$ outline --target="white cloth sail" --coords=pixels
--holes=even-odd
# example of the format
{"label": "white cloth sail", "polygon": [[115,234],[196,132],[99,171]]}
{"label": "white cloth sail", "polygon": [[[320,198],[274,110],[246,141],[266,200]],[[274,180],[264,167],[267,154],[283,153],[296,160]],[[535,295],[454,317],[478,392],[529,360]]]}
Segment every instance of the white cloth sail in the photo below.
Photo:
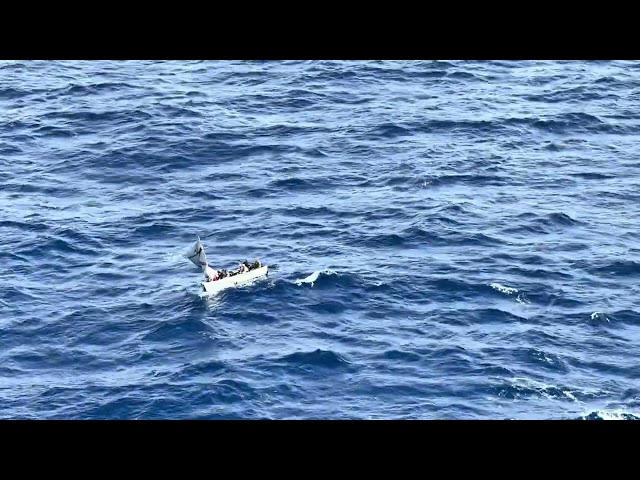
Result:
{"label": "white cloth sail", "polygon": [[193,263],[197,266],[204,268],[208,265],[205,251],[204,247],[199,238],[194,245],[187,251],[186,257]]}

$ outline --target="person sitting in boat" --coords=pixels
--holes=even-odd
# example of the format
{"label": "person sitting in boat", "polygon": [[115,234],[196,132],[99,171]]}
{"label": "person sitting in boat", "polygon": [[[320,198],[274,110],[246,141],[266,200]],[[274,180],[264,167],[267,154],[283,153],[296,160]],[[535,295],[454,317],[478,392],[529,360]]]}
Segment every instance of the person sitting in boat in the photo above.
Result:
{"label": "person sitting in boat", "polygon": [[205,268],[205,276],[208,282],[209,281],[213,281],[218,280],[219,276],[218,271],[214,269],[213,269],[207,265]]}
{"label": "person sitting in boat", "polygon": [[261,263],[259,259],[257,257],[250,268],[255,269],[261,268]]}
{"label": "person sitting in boat", "polygon": [[248,265],[247,267],[248,262],[246,260],[240,264],[238,268],[238,273],[245,273],[249,271]]}
{"label": "person sitting in boat", "polygon": [[246,266],[246,271],[250,271],[252,269],[252,265],[245,259],[242,263],[242,266],[243,264],[245,268]]}

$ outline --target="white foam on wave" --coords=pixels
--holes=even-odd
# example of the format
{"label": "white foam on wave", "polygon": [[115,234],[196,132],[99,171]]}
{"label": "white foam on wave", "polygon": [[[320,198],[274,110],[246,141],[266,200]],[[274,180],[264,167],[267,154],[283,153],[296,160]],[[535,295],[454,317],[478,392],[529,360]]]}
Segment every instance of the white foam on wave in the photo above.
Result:
{"label": "white foam on wave", "polygon": [[163,260],[169,263],[182,263],[187,262],[186,265],[190,263],[186,257],[187,249],[182,249],[178,251],[174,250],[175,251],[166,252],[162,257]]}
{"label": "white foam on wave", "polygon": [[332,270],[319,270],[314,272],[308,276],[304,278],[295,280],[294,283],[297,285],[301,285],[305,283],[310,283],[312,287],[313,285],[318,279],[321,274],[330,275],[334,275],[338,273]]}
{"label": "white foam on wave", "polygon": [[594,320],[606,320],[607,322],[611,322],[610,321],[608,317],[604,312],[600,312],[596,311],[591,314],[591,319]]}
{"label": "white foam on wave", "polygon": [[510,287],[508,287],[498,283],[491,283],[490,286],[496,290],[502,293],[504,293],[510,295],[519,291],[518,289]]}
{"label": "white foam on wave", "polygon": [[[551,400],[561,400],[565,398],[580,404],[584,403],[576,397],[574,393],[588,393],[586,392],[580,392],[575,389],[564,388],[564,389],[558,387],[551,384],[547,384],[533,379],[516,377],[511,380],[511,386],[517,389],[523,388],[532,390],[542,397]],[[544,360],[548,360],[546,356]],[[561,395],[558,395],[558,390]]]}
{"label": "white foam on wave", "polygon": [[630,416],[636,417],[636,418],[640,417],[637,413],[627,412],[621,410],[609,411],[600,410],[596,410],[596,411],[585,414],[580,418],[584,418],[594,414],[603,420],[626,420]]}

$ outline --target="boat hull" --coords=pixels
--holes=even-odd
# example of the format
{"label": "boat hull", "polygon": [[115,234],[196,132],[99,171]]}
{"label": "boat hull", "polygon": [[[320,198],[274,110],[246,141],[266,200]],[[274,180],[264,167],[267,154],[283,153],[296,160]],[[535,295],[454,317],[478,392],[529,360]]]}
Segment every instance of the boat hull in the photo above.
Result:
{"label": "boat hull", "polygon": [[204,292],[208,294],[212,294],[229,288],[246,284],[262,277],[268,277],[268,266],[265,265],[257,269],[251,270],[248,272],[228,277],[218,280],[201,283]]}

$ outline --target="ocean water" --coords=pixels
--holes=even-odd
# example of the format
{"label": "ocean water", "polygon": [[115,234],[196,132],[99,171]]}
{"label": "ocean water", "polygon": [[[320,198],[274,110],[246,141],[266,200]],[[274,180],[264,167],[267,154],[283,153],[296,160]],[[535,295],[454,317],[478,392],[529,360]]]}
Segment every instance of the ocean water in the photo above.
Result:
{"label": "ocean water", "polygon": [[[0,61],[0,418],[143,419],[640,419],[640,234],[640,62],[524,61],[306,61],[274,62]],[[267,279],[211,297],[200,297],[202,274],[183,254],[200,235],[212,266],[233,269],[241,260],[258,258],[273,267]]]}

